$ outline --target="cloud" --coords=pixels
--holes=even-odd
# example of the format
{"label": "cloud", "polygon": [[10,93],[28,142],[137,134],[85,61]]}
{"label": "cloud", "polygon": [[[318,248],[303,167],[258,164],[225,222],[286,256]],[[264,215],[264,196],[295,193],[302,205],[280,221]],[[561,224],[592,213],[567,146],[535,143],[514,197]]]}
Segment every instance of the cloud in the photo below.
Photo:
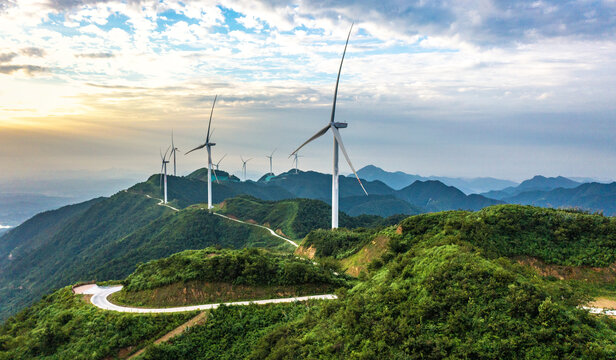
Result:
{"label": "cloud", "polygon": [[42,57],[46,54],[45,53],[44,49],[36,47],[28,47],[20,50],[21,54],[31,57]]}
{"label": "cloud", "polygon": [[99,59],[112,58],[116,56],[112,53],[108,53],[104,52],[102,53],[90,53],[76,54],[75,57],[80,58],[88,58]]}
{"label": "cloud", "polygon": [[32,75],[36,73],[45,73],[50,72],[49,68],[33,65],[0,65],[0,73],[5,74],[10,74],[21,71],[29,75]]}
{"label": "cloud", "polygon": [[13,58],[17,56],[17,54],[13,52],[9,53],[1,53],[0,56],[0,63],[10,62]]}

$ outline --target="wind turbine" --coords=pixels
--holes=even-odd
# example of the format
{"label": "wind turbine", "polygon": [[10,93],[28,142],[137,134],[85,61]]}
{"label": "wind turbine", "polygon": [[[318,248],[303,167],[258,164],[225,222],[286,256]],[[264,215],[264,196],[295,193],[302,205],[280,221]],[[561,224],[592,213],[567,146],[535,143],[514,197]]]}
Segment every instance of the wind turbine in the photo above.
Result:
{"label": "wind turbine", "polygon": [[269,158],[270,166],[270,171],[269,173],[273,175],[275,174],[273,173],[272,160],[274,152],[278,149],[274,149],[270,155],[265,157],[268,158]]}
{"label": "wind turbine", "polygon": [[208,155],[208,209],[212,209],[212,180],[211,182],[212,168],[211,147],[217,144],[210,142],[210,130],[213,113],[214,108],[217,98],[217,94],[213,102],[213,103],[209,120],[207,133],[206,138],[206,142],[202,145],[199,146],[187,152],[186,155],[193,151],[206,147]]}
{"label": "wind turbine", "polygon": [[174,171],[173,175],[176,176],[176,151],[179,150],[174,144],[173,133],[173,129],[172,132],[172,141],[170,157],[171,157],[171,154],[173,154],[173,167]]}
{"label": "wind turbine", "polygon": [[161,171],[161,175],[160,179],[161,185],[158,186],[162,186],[163,178],[163,173],[164,175],[164,199],[163,201],[166,205],[167,201],[167,163],[169,163],[169,161],[166,157],[168,152],[169,152],[169,148],[168,148],[163,156],[162,151],[163,150],[160,150],[160,154],[162,162]]}
{"label": "wind turbine", "polygon": [[222,161],[227,155],[226,153],[214,166],[217,168],[214,170],[218,171],[219,169],[219,165]]}
{"label": "wind turbine", "polygon": [[352,164],[343,144],[341,136],[338,129],[344,128],[348,127],[347,123],[339,122],[334,122],[339,80],[341,71],[353,24],[352,24],[348,34],[337,77],[333,101],[331,116],[329,124],[320,130],[295,150],[289,157],[297,154],[300,149],[310,142],[324,135],[330,128],[334,136],[333,143],[333,163],[332,186],[332,229],[338,228],[338,222],[339,208],[338,204],[339,196],[339,180],[338,157],[338,148],[340,147],[344,155],[346,160],[356,177],[364,192],[368,195]]}
{"label": "wind turbine", "polygon": [[242,156],[241,159],[243,163],[242,168],[243,173],[244,181],[246,181],[246,165],[248,161],[252,160],[252,158],[246,159],[248,160],[244,160]]}
{"label": "wind turbine", "polygon": [[293,163],[292,161],[292,166],[295,165],[295,172],[297,175],[298,171],[298,158],[301,157],[298,153],[296,153],[292,156],[294,156]]}

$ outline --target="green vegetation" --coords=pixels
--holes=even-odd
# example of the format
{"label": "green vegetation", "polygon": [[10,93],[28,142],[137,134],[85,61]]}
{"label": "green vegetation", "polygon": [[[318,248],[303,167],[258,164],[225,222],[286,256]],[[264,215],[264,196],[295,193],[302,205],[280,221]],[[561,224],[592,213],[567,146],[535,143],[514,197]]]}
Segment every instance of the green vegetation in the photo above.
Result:
{"label": "green vegetation", "polygon": [[[252,220],[260,224],[265,224],[274,229],[279,229],[287,236],[294,239],[301,239],[314,229],[327,229],[331,227],[331,207],[322,201],[306,199],[292,199],[273,202],[261,200],[248,196],[240,196],[225,201],[220,211],[224,214],[231,215],[244,220]],[[339,216],[340,226],[348,228],[369,227],[376,227],[395,224],[407,216],[399,215],[384,218],[373,215],[363,215],[352,217],[341,212]]]}
{"label": "green vegetation", "polygon": [[243,306],[220,307],[210,313],[206,324],[195,327],[167,343],[153,346],[147,349],[141,359],[153,360],[200,359],[245,359],[249,356],[257,342],[267,334],[276,331],[286,324],[293,322],[302,317],[308,312],[307,304],[276,304],[264,306],[253,305]]}
{"label": "green vegetation", "polygon": [[201,249],[212,246],[235,249],[254,247],[267,248],[290,253],[294,248],[291,244],[278,238],[272,236],[267,230],[253,226],[231,221],[202,210],[203,205],[185,209],[179,212],[173,212],[156,220],[147,226],[127,236],[109,244],[86,260],[84,260],[82,273],[86,274],[86,278],[99,280],[120,279],[129,275],[136,267],[138,263],[166,257],[183,250],[190,249]]}
{"label": "green vegetation", "polygon": [[606,267],[616,262],[616,219],[573,211],[557,210],[515,205],[500,205],[486,208],[475,213],[458,211],[421,215],[409,218],[400,224],[404,233],[410,235],[413,243],[434,237],[441,238],[445,242],[468,242],[478,247],[490,258],[505,256],[509,257],[522,256],[531,256],[552,264],[579,266],[585,265],[590,266]]}
{"label": "green vegetation", "polygon": [[188,313],[157,315],[140,315],[119,313],[97,309],[83,300],[81,295],[74,295],[69,286],[45,297],[37,303],[7,320],[0,329],[0,360],[34,359],[83,359],[91,360],[109,358],[115,358],[120,350],[130,353],[130,348],[136,349],[143,346],[190,319],[194,314]]}
{"label": "green vegetation", "polygon": [[[583,288],[551,277],[543,278],[531,269],[501,256],[522,254],[537,257],[554,252],[556,261],[563,263],[575,262],[596,248],[609,249],[611,220],[600,216],[519,206],[496,206],[476,212],[456,211],[415,216],[404,220],[400,226],[367,232],[363,238],[358,230],[313,231],[311,244],[317,248],[331,241],[335,245],[322,253],[338,257],[370,239],[364,248],[372,246],[375,239],[389,239],[384,255],[371,263],[365,279],[349,290],[339,290],[339,301],[316,302],[291,321],[259,317],[260,329],[269,329],[255,334],[252,327],[233,326],[244,317],[254,320],[255,314],[240,308],[225,309],[226,319],[215,327],[201,326],[167,344],[150,348],[144,358],[153,359],[226,357],[228,349],[242,348],[236,357],[252,359],[313,358],[373,359],[377,358],[410,359],[472,358],[477,359],[564,359],[610,359],[616,357],[616,322],[606,317],[591,315],[577,307],[590,299]],[[582,240],[587,247],[568,251],[562,242],[571,243]]]}
{"label": "green vegetation", "polygon": [[[24,254],[15,256],[10,262],[4,264],[0,272],[0,320],[4,319],[40,297],[52,289],[74,283],[81,280],[91,280],[85,277],[92,265],[86,262],[95,254],[103,252],[107,244],[149,224],[153,220],[172,210],[156,205],[156,201],[140,195],[121,192],[111,197],[95,202],[89,207],[72,212],[61,209],[53,212],[54,218],[63,224],[58,228],[47,227],[45,222],[30,222],[14,229],[24,235],[14,240],[20,243],[36,243],[37,245]],[[37,223],[46,233],[45,238],[38,238]],[[25,231],[30,228],[34,231]]]}
{"label": "green vegetation", "polygon": [[310,232],[301,244],[302,247],[307,248],[312,247],[316,249],[315,254],[316,257],[332,257],[336,259],[343,259],[355,253],[365,246],[375,235],[378,232],[374,229],[370,229],[362,228],[354,230],[349,230],[344,228],[340,228],[335,230],[325,230],[321,229]]}
{"label": "green vegetation", "polygon": [[[348,286],[349,282],[344,276],[335,276],[331,271],[311,262],[291,255],[275,254],[258,249],[234,250],[218,250],[209,248],[202,250],[191,250],[182,252],[163,259],[153,261],[140,265],[124,282],[124,288],[120,293],[120,301],[130,299],[130,293],[159,288],[178,283],[185,284],[192,281],[197,281],[201,283],[223,283],[242,287],[267,286],[271,291],[280,290],[294,290],[301,291],[303,295],[308,294],[310,290],[330,290],[343,286]],[[142,299],[146,299],[153,292],[142,292]],[[300,287],[294,288],[290,286],[304,286],[309,284],[303,292]]]}

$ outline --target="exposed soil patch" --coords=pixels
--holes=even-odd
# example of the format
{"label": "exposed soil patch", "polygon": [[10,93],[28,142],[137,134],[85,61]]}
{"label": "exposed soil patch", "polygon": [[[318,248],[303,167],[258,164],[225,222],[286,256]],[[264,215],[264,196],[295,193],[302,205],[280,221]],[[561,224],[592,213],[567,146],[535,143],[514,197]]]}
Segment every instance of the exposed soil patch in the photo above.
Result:
{"label": "exposed soil patch", "polygon": [[294,253],[299,256],[306,257],[309,259],[313,259],[315,257],[316,251],[317,250],[312,244],[310,247],[306,248],[304,246],[300,246],[296,249]]}
{"label": "exposed soil patch", "polygon": [[546,277],[551,276],[555,277],[561,280],[579,280],[604,283],[612,282],[616,281],[616,264],[613,264],[608,267],[603,268],[586,266],[570,266],[547,264],[539,259],[528,257],[523,257],[514,259],[520,264],[529,266],[533,268],[541,275]]}
{"label": "exposed soil patch", "polygon": [[122,291],[112,294],[109,299],[113,303],[129,306],[148,307],[172,307],[246,300],[254,300],[322,294],[330,292],[335,287],[327,284],[307,284],[291,286],[264,285],[260,286],[236,285],[225,283],[216,283],[200,281],[191,281],[167,285],[154,289],[135,291]]}
{"label": "exposed soil patch", "polygon": [[346,268],[345,272],[349,275],[356,277],[363,271],[366,271],[368,264],[382,256],[387,250],[387,245],[389,241],[389,238],[385,236],[377,236],[361,249],[359,251],[348,258],[342,260],[343,267]]}
{"label": "exposed soil patch", "polygon": [[587,306],[612,310],[616,309],[616,300],[600,297],[593,301],[588,304]]}

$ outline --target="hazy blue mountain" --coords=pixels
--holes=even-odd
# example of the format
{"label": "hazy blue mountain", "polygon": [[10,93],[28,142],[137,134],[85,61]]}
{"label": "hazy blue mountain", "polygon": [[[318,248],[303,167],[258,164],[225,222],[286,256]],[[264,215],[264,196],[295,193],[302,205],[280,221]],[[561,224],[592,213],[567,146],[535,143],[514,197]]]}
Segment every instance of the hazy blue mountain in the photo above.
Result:
{"label": "hazy blue mountain", "polygon": [[[296,174],[294,169],[270,178],[266,181],[258,182],[267,186],[277,186],[285,189],[296,197],[303,198],[318,199],[331,204],[331,186],[332,178],[331,174],[327,174],[311,171],[300,171]],[[355,178],[340,176],[339,181],[339,194],[340,198],[351,196],[365,195],[361,187]],[[369,195],[390,195],[396,191],[381,181],[362,181]]]}
{"label": "hazy blue mountain", "polygon": [[452,186],[448,186],[439,181],[432,180],[426,181],[417,181],[410,185],[396,192],[395,196],[415,206],[431,211],[454,210],[458,209],[471,210],[477,210],[487,206],[503,203],[501,201],[490,199],[480,195],[473,194],[467,195],[458,189]]}
{"label": "hazy blue mountain", "polygon": [[616,182],[608,184],[596,183],[590,183],[582,184],[574,188],[559,188],[547,191],[540,190],[523,192],[511,197],[504,198],[505,203],[520,204],[557,208],[578,208],[594,212],[603,212],[604,215],[612,216],[616,215]]}
{"label": "hazy blue mountain", "polygon": [[357,172],[360,178],[371,181],[378,180],[397,190],[401,189],[409,185],[418,180],[420,181],[437,180],[447,185],[455,187],[467,194],[478,193],[494,190],[498,190],[518,184],[512,181],[488,177],[468,178],[441,177],[435,176],[424,177],[419,175],[409,174],[399,171],[393,172],[389,172],[373,165],[369,165],[362,168]]}
{"label": "hazy blue mountain", "polygon": [[363,214],[385,216],[390,216],[399,214],[410,215],[420,214],[426,212],[425,210],[417,206],[412,205],[406,201],[403,200],[392,195],[371,195],[367,196],[363,195],[345,197],[340,199],[340,210],[352,216],[357,216]]}
{"label": "hazy blue mountain", "polygon": [[5,225],[14,226],[18,225],[29,218],[40,212],[57,208],[75,202],[73,198],[53,196],[49,196],[38,194],[8,193],[0,193],[0,225]]}
{"label": "hazy blue mountain", "polygon": [[555,177],[546,177],[538,175],[530,179],[524,181],[515,187],[510,187],[497,191],[493,191],[482,193],[481,195],[491,198],[500,200],[517,195],[523,192],[532,191],[547,191],[559,188],[573,188],[579,186],[581,183],[572,180],[561,176]]}

